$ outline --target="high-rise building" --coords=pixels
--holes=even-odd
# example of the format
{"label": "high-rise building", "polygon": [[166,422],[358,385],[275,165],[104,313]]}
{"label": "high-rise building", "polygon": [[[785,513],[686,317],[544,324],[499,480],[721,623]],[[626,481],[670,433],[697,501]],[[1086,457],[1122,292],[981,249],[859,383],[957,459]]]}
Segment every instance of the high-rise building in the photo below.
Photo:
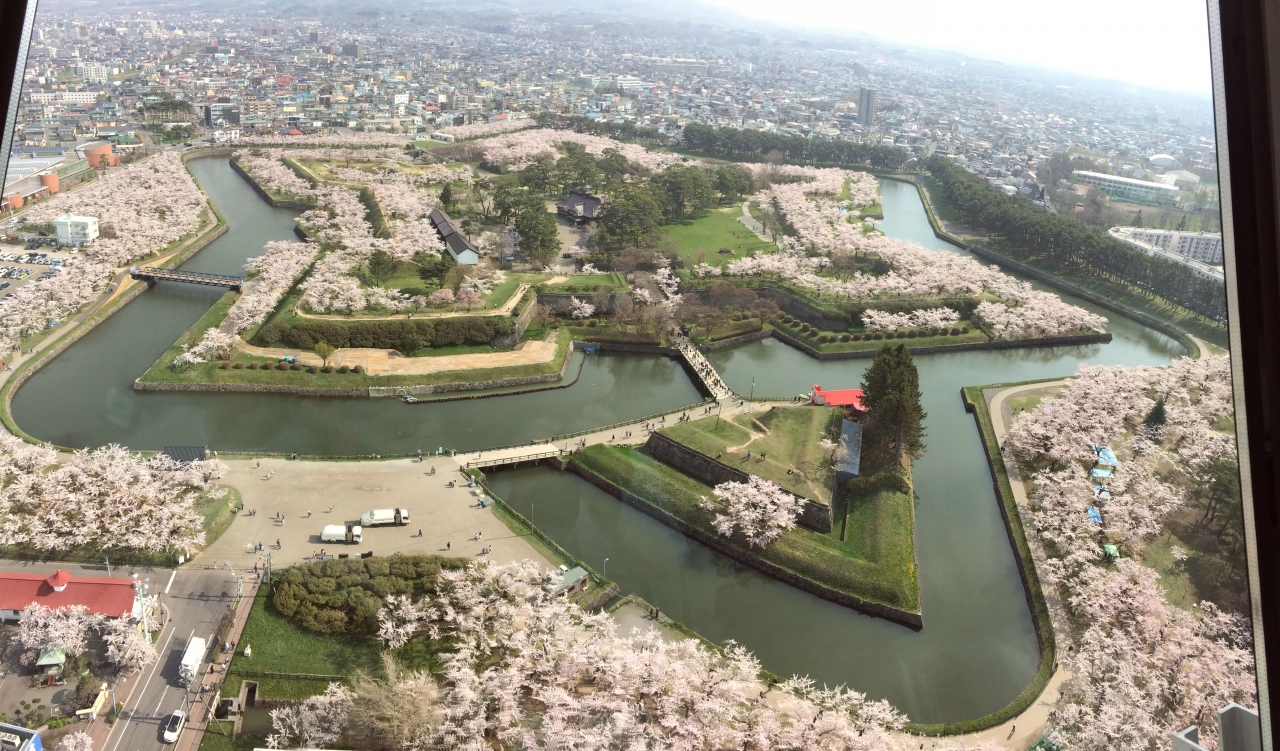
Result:
{"label": "high-rise building", "polygon": [[864,126],[869,126],[873,124],[878,102],[878,94],[876,90],[868,87],[861,87],[859,93],[858,110],[857,114],[859,123]]}

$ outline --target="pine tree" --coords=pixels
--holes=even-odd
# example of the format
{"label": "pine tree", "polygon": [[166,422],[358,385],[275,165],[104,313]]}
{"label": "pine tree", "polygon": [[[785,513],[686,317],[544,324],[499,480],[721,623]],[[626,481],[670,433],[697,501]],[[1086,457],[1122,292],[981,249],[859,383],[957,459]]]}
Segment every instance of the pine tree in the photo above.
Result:
{"label": "pine tree", "polygon": [[1163,427],[1167,421],[1164,397],[1160,397],[1144,419],[1144,424],[1148,429],[1155,430]]}
{"label": "pine tree", "polygon": [[866,426],[870,450],[891,449],[899,465],[906,457],[917,458],[925,449],[923,424],[926,414],[921,406],[918,370],[905,346],[900,344],[896,348],[888,346],[882,348],[864,374],[864,403],[867,409]]}
{"label": "pine tree", "polygon": [[440,195],[440,202],[447,211],[453,211],[454,202],[454,198],[451,184],[447,182]]}

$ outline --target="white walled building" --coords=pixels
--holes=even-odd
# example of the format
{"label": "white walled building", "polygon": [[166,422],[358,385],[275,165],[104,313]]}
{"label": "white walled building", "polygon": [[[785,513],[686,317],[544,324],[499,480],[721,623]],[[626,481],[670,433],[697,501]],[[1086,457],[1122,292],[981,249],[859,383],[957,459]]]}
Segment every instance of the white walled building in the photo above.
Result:
{"label": "white walled building", "polygon": [[98,218],[93,217],[79,216],[68,213],[61,216],[55,221],[56,237],[61,244],[79,247],[83,247],[89,244],[99,236]]}
{"label": "white walled building", "polygon": [[1172,204],[1177,201],[1179,190],[1177,186],[1088,171],[1077,170],[1072,173],[1072,181],[1077,184],[1098,188],[1113,198],[1151,204]]}
{"label": "white walled building", "polygon": [[[1150,255],[1159,256],[1171,261],[1182,264],[1192,269],[1197,275],[1223,283],[1225,279],[1223,267],[1219,265],[1213,265],[1172,251],[1133,236],[1132,231],[1144,232],[1146,230],[1130,227],[1113,227],[1107,231],[1113,237]],[[1182,233],[1186,234],[1199,234],[1197,233]]]}
{"label": "white walled building", "polygon": [[1223,246],[1221,233],[1192,232],[1131,227],[1117,227],[1115,229],[1132,238],[1191,259],[1214,265],[1221,265],[1223,261]]}

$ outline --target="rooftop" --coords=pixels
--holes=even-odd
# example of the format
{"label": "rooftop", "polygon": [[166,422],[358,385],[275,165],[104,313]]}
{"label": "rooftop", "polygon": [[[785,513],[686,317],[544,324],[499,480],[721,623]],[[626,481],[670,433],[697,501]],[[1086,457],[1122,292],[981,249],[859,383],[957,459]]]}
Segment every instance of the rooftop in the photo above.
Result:
{"label": "rooftop", "polygon": [[131,578],[88,577],[72,575],[69,571],[60,570],[51,575],[11,572],[0,572],[0,610],[20,611],[35,603],[51,608],[75,605],[84,605],[90,613],[115,618],[133,616],[135,606],[136,582]]}

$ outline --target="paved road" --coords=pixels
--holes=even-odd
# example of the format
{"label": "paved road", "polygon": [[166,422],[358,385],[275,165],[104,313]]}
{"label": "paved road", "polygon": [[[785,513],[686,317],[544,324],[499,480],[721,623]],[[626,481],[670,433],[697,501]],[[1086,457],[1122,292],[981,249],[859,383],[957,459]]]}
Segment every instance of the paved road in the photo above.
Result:
{"label": "paved road", "polygon": [[[189,569],[172,573],[172,586],[167,585],[168,576],[160,576],[161,591],[168,586],[169,594],[161,594],[161,602],[170,615],[169,621],[158,635],[156,641],[159,659],[140,674],[127,679],[132,683],[121,720],[113,728],[101,751],[159,751],[165,747],[161,735],[161,723],[174,709],[185,708],[192,695],[177,684],[178,666],[190,636],[203,637],[211,647],[215,632],[232,605],[237,585],[230,571]],[[153,574],[151,587],[155,590],[157,577]],[[117,686],[117,700],[122,690]]]}

